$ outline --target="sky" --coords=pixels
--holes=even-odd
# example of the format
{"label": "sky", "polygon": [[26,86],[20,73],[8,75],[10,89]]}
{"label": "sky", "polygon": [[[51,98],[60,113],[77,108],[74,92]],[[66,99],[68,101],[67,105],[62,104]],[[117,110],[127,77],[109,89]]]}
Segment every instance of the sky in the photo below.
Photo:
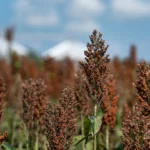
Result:
{"label": "sky", "polygon": [[97,29],[99,31],[103,34],[103,38],[109,46],[108,52],[112,56],[117,55],[122,58],[128,56],[129,52],[129,48],[131,44],[135,44],[138,49],[138,58],[148,60],[150,60],[150,0],[0,0],[0,36],[3,36],[4,32],[7,27],[14,26],[15,28],[15,41],[20,43],[35,50],[39,54],[45,51],[59,43],[65,40],[77,40],[82,42],[86,44],[89,40],[89,35],[92,33],[93,29]]}

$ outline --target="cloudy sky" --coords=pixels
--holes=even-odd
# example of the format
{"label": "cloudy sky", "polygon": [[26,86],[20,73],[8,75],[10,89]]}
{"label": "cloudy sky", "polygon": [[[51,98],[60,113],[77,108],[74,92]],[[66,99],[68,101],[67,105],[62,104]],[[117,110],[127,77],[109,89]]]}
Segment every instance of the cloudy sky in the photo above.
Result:
{"label": "cloudy sky", "polygon": [[137,45],[138,49],[138,54],[139,58],[143,58],[150,61],[150,0],[0,0],[0,35],[2,35],[5,29],[11,25],[15,26],[16,31],[15,36],[15,40],[25,45],[33,48],[39,53],[48,49],[52,47],[62,41],[68,39],[77,40],[81,41],[85,43],[89,41],[89,36],[95,28],[103,33],[103,39],[105,39],[107,44],[109,44],[109,52],[112,56],[116,54],[123,58],[128,55],[129,46],[133,44]]}

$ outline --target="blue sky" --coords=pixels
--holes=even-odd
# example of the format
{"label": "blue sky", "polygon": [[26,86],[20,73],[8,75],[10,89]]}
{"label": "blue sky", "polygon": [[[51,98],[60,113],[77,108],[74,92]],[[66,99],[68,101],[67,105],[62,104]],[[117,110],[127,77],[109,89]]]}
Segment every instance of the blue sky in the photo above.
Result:
{"label": "blue sky", "polygon": [[39,53],[48,49],[62,41],[68,39],[72,39],[79,40],[85,43],[89,41],[89,36],[94,28],[98,29],[103,34],[103,39],[105,39],[107,44],[109,44],[109,48],[108,52],[113,56],[118,55],[123,58],[128,55],[129,51],[129,46],[134,43],[138,48],[138,57],[143,59],[150,60],[150,0],[68,0],[4,0],[0,0],[0,35],[3,35],[5,28],[14,25],[16,30],[15,36],[15,40],[25,45],[33,48]]}

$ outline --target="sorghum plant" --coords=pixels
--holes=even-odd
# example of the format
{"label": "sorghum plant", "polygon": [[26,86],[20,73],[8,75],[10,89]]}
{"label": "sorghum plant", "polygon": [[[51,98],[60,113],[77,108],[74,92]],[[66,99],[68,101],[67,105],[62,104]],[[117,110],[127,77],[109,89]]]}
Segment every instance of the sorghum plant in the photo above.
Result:
{"label": "sorghum plant", "polygon": [[[2,78],[0,78],[0,122],[2,119],[3,107],[5,95],[6,93],[5,84]],[[7,136],[7,132],[6,132],[1,135],[0,136],[0,146],[6,138]]]}
{"label": "sorghum plant", "polygon": [[[85,121],[88,115],[92,115],[93,114],[92,110],[93,112],[93,104],[92,104],[88,95],[88,91],[90,90],[90,87],[87,80],[85,75],[81,69],[79,69],[76,74],[75,79],[75,84],[74,88],[75,96],[77,103],[77,107],[78,113],[80,117],[80,121],[81,127],[80,125],[81,129],[80,127],[81,131],[81,133],[82,139],[83,137],[88,135],[88,132],[85,131]],[[85,149],[85,145],[83,141],[82,143],[82,148],[83,150]],[[87,92],[87,88],[89,89]]]}
{"label": "sorghum plant", "polygon": [[115,126],[116,120],[117,107],[117,104],[119,97],[116,93],[115,84],[115,79],[114,81],[113,76],[109,76],[109,77],[106,81],[107,88],[104,93],[105,93],[104,96],[102,103],[102,107],[104,112],[103,118],[103,122],[105,125],[109,125],[111,129],[112,128],[116,127]]}
{"label": "sorghum plant", "polygon": [[129,116],[127,117],[123,123],[123,127],[122,129],[124,134],[123,143],[124,145],[126,150],[136,149],[137,150],[150,149],[150,120],[150,99],[149,95],[150,91],[150,83],[149,85],[150,79],[150,71],[149,66],[145,63],[147,62],[143,62],[138,65],[138,69],[137,73],[138,75],[138,79],[134,84],[135,87],[137,91],[137,94],[139,101],[140,102],[133,107],[133,112],[130,112]]}
{"label": "sorghum plant", "polygon": [[137,70],[138,79],[135,83],[134,85],[137,91],[137,95],[140,103],[144,106],[147,103],[150,107],[150,69],[148,65],[147,66],[146,62],[141,62],[138,66],[138,72]]}
{"label": "sorghum plant", "polygon": [[117,93],[116,92],[115,80],[114,80],[112,75],[108,76],[108,77],[106,81],[106,91],[105,89],[103,98],[102,102],[102,105],[103,115],[101,128],[102,134],[103,132],[104,128],[106,132],[105,137],[105,145],[106,149],[110,149],[110,133],[109,135],[110,129],[113,130],[116,124],[116,121],[117,107],[118,109],[117,105],[119,97]]}
{"label": "sorghum plant", "polygon": [[68,150],[71,145],[73,135],[75,132],[75,126],[77,118],[76,111],[75,109],[76,105],[75,96],[71,88],[68,87],[64,89],[61,97],[59,100],[60,104],[56,104],[48,103],[46,108],[45,111],[44,119],[45,133],[48,142],[47,146],[48,150]]}
{"label": "sorghum plant", "polygon": [[69,87],[67,87],[63,90],[61,98],[59,100],[60,104],[63,108],[67,114],[66,119],[67,119],[66,124],[68,129],[66,131],[66,136],[67,140],[66,145],[68,148],[71,143],[72,135],[73,135],[75,131],[75,127],[77,126],[75,126],[77,118],[76,109],[77,101],[76,103],[75,96],[73,90]]}
{"label": "sorghum plant", "polygon": [[[91,109],[89,106],[90,100],[88,96],[87,88],[88,84],[87,80],[84,73],[83,73],[81,69],[79,70],[78,71],[76,75],[75,82],[74,92],[75,90],[75,96],[77,103],[77,109],[80,114],[80,115],[87,116],[85,115],[90,115]],[[89,86],[88,89],[90,88]]]}
{"label": "sorghum plant", "polygon": [[131,111],[134,104],[135,104],[137,100],[136,91],[134,87],[132,85],[133,81],[134,83],[137,77],[136,73],[137,63],[137,58],[136,47],[134,45],[130,47],[130,54],[127,58],[123,60],[119,60],[119,58],[115,57],[115,58],[112,62],[110,68],[111,66],[111,70],[116,80],[116,83],[117,91],[121,97],[119,103],[118,103],[120,110],[118,111],[121,111],[121,109],[125,103],[129,108]]}
{"label": "sorghum plant", "polygon": [[124,134],[123,141],[124,149],[127,150],[146,150],[150,149],[150,116],[146,117],[143,114],[144,109],[141,105],[136,103],[133,107],[133,108],[132,112],[129,112],[128,117],[127,116],[124,122],[123,121],[123,126],[122,130]]}
{"label": "sorghum plant", "polygon": [[[106,53],[108,46],[105,46],[105,42],[102,38],[102,34],[97,32],[98,31],[94,30],[92,35],[90,36],[91,44],[89,42],[87,45],[87,51],[85,51],[85,62],[80,62],[81,67],[85,76],[87,83],[86,90],[88,94],[88,97],[93,105],[93,109],[92,118],[94,118],[94,120],[92,124],[94,125],[93,130],[93,150],[97,150],[97,135],[101,128],[101,125],[105,125],[104,124],[108,127],[110,127],[109,126],[113,128],[115,125],[115,117],[117,109],[117,105],[118,97],[115,91],[115,83],[110,75],[110,72],[108,67],[109,61],[110,63],[109,55],[106,55]],[[106,143],[105,147],[109,150],[109,138],[108,131],[109,133],[109,128],[106,128]],[[97,131],[97,120],[102,123],[100,125],[99,123],[99,128]],[[103,110],[104,116],[100,119],[101,114],[98,114],[102,112]]]}
{"label": "sorghum plant", "polygon": [[105,55],[107,50],[108,46],[105,46],[105,41],[100,38],[102,38],[102,34],[97,32],[97,30],[94,30],[92,35],[90,36],[91,44],[89,42],[87,45],[87,51],[85,51],[85,58],[86,62],[80,62],[80,64],[84,72],[89,83],[92,88],[92,90],[89,94],[89,96],[95,105],[96,106],[101,106],[102,99],[103,95],[103,92],[105,88],[105,80],[109,73],[108,64],[110,61],[111,60],[107,57],[110,55]]}
{"label": "sorghum plant", "polygon": [[30,143],[29,144],[30,149],[34,149],[37,150],[38,148],[38,135],[40,130],[42,130],[43,120],[42,120],[44,112],[44,111],[46,104],[46,87],[44,81],[41,79],[36,80],[30,79],[28,80],[26,80],[22,86],[22,97],[23,115],[23,119],[26,126],[29,132]]}

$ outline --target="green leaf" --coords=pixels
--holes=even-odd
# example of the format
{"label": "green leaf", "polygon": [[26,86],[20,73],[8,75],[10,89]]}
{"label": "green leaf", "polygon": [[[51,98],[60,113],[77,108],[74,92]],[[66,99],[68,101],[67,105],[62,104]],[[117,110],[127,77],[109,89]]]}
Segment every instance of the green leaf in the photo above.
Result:
{"label": "green leaf", "polygon": [[89,135],[91,129],[91,125],[92,125],[90,120],[89,117],[85,117],[84,122],[84,136],[85,136]]}
{"label": "green leaf", "polygon": [[95,124],[96,130],[94,131],[98,132],[99,131],[102,124],[102,117],[101,116],[97,116],[95,119]]}
{"label": "green leaf", "polygon": [[88,142],[86,146],[86,150],[92,150],[93,148],[93,143],[92,142]]}
{"label": "green leaf", "polygon": [[16,149],[7,143],[5,142],[3,142],[2,147],[6,148],[4,149],[7,150],[16,150]]}
{"label": "green leaf", "polygon": [[85,145],[87,143],[88,139],[88,135],[89,135],[91,130],[92,124],[89,118],[90,117],[85,117],[84,122],[84,136],[86,137],[85,140]]}
{"label": "green leaf", "polygon": [[[93,135],[89,134],[88,136],[84,137],[82,135],[74,136],[73,139],[73,143],[76,143],[74,144],[73,145],[71,149],[72,150],[83,150],[82,147],[82,143],[87,137],[91,137]],[[86,150],[91,150],[91,146],[92,146],[91,142],[88,142],[86,145]]]}
{"label": "green leaf", "polygon": [[[85,138],[81,135],[76,135],[78,136],[74,136],[73,139],[73,143],[71,148],[69,149],[72,150],[82,150],[82,143],[84,139],[82,138]],[[82,141],[82,139],[83,139],[83,140]]]}
{"label": "green leaf", "polygon": [[91,125],[90,126],[92,130],[92,133],[94,133],[94,118],[96,117],[92,116],[88,116],[88,118],[90,122]]}
{"label": "green leaf", "polygon": [[77,136],[75,137],[76,143],[74,144],[75,146],[79,144],[87,138],[93,135],[90,134],[84,137],[82,136]]}
{"label": "green leaf", "polygon": [[[93,134],[95,133],[93,132],[98,132],[101,126],[102,122],[102,116],[98,115],[96,118],[93,116],[89,116],[89,120],[90,120]],[[93,128],[97,127],[96,128],[96,129]],[[95,122],[94,121],[95,118]],[[93,124],[95,123],[95,125]]]}

